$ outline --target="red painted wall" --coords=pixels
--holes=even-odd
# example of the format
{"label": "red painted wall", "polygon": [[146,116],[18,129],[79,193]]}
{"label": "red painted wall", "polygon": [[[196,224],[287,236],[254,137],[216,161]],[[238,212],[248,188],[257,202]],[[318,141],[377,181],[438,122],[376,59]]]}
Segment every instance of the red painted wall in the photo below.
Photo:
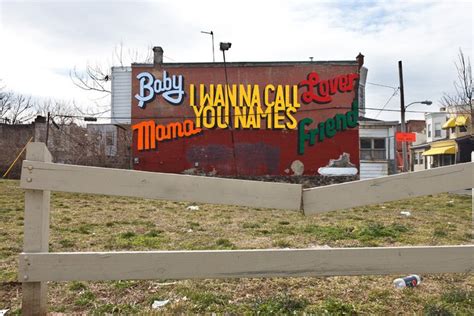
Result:
{"label": "red painted wall", "polygon": [[[304,155],[297,154],[298,130],[272,130],[262,129],[246,130],[220,129],[204,130],[199,134],[189,137],[157,142],[157,149],[137,151],[137,131],[133,135],[133,157],[138,158],[139,163],[134,165],[135,170],[142,170],[175,173],[180,173],[186,170],[224,175],[293,175],[290,167],[295,160],[303,162],[305,175],[316,175],[319,167],[326,166],[330,159],[336,159],[344,152],[349,153],[351,162],[359,167],[359,146],[358,127],[336,133],[334,137],[317,143],[313,146],[306,146]],[[193,82],[198,88],[200,84],[225,84],[225,76],[223,64],[164,64],[155,66],[151,65],[132,65],[132,124],[152,119],[158,124],[166,124],[170,122],[182,122],[186,118],[195,119],[195,114],[189,104],[189,84]],[[303,63],[228,63],[227,68],[229,85],[236,84],[259,84],[261,92],[267,84],[282,85],[296,85],[307,77],[310,72],[317,72],[321,79],[329,79],[341,75],[358,72],[357,62]],[[158,96],[144,108],[138,107],[138,100],[133,96],[138,93],[139,85],[138,74],[145,71],[151,73],[159,80],[164,69],[171,75],[183,75],[186,97],[181,105],[171,105],[162,96]],[[294,116],[298,120],[309,117],[315,122],[309,127],[314,128],[320,122],[332,117],[336,114],[348,112],[355,97],[356,86],[351,92],[337,92],[330,103],[324,104],[310,103],[305,105],[301,100],[301,94],[308,89],[301,86],[298,91],[301,106]]]}

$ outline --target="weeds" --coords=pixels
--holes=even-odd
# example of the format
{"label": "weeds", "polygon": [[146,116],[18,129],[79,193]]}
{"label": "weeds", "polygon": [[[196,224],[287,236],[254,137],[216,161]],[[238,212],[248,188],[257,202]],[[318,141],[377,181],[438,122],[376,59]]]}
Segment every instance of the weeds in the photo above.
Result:
{"label": "weeds", "polygon": [[228,304],[229,299],[226,295],[213,293],[208,291],[196,291],[189,289],[187,289],[183,292],[187,298],[191,300],[194,305],[192,310],[201,312],[207,310],[208,310],[214,306],[224,306]]}
{"label": "weeds", "polygon": [[252,229],[259,228],[260,226],[260,224],[255,222],[251,223],[245,223],[241,226],[245,229]]}
{"label": "weeds", "polygon": [[[291,247],[304,248],[319,244],[328,244],[332,247],[354,247],[368,245],[429,245],[433,243],[441,245],[469,243],[471,239],[471,198],[444,194],[342,211],[336,211],[308,218],[296,212],[209,205],[202,205],[203,212],[179,212],[188,204],[171,202],[54,192],[51,197],[55,207],[51,209],[51,241],[53,251],[100,251],[129,249],[133,251],[163,249],[175,250],[284,248]],[[49,282],[49,312],[88,314],[143,314],[151,311],[150,297],[170,299],[170,303],[160,310],[163,314],[303,314],[328,315],[377,314],[411,314],[415,311],[435,315],[472,315],[474,277],[470,274],[427,275],[425,284],[410,291],[396,291],[390,286],[394,276],[312,278],[252,278],[211,280],[170,280],[164,283],[153,281]],[[18,255],[22,250],[23,191],[18,187],[18,182],[0,180],[0,302],[8,302],[13,315],[20,312],[21,298],[21,283],[17,283]],[[406,218],[399,217],[399,210],[409,208],[413,216]],[[448,284],[456,284],[456,288],[446,289]],[[452,207],[446,207],[447,201],[454,201]]]}
{"label": "weeds", "polygon": [[72,291],[79,291],[86,290],[87,288],[87,287],[84,283],[76,281],[74,281],[70,284],[69,289]]}
{"label": "weeds", "polygon": [[358,313],[357,312],[354,305],[337,299],[332,298],[328,298],[330,299],[325,300],[318,310],[321,314],[334,315],[355,315]]}
{"label": "weeds", "polygon": [[91,306],[95,300],[96,297],[95,294],[90,291],[86,290],[80,294],[78,299],[75,300],[75,305],[82,307]]}
{"label": "weeds", "polygon": [[253,305],[253,311],[258,315],[264,315],[287,314],[292,314],[296,312],[301,311],[308,305],[308,300],[304,298],[299,298],[293,297],[286,295],[279,295],[275,297],[268,298],[264,300],[257,300]]}
{"label": "weeds", "polygon": [[235,247],[235,245],[227,239],[223,238],[218,238],[215,243],[218,248],[223,249],[234,249]]}

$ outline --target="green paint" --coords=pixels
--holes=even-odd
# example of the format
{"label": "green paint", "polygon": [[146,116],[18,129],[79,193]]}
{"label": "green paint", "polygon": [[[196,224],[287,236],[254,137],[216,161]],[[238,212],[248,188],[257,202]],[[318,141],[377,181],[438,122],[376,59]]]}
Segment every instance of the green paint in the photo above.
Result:
{"label": "green paint", "polygon": [[298,124],[298,154],[301,155],[305,153],[305,142],[308,142],[309,147],[316,144],[316,139],[320,142],[324,141],[324,139],[334,137],[338,132],[343,131],[349,128],[354,128],[358,126],[358,113],[359,115],[358,101],[354,100],[352,104],[352,109],[344,114],[337,114],[332,118],[330,118],[323,122],[319,123],[317,128],[306,131],[305,127],[313,123],[313,120],[309,118],[302,119]]}
{"label": "green paint", "polygon": [[310,125],[313,121],[313,120],[309,118],[305,118],[298,122],[298,154],[302,155],[303,153],[304,155],[304,144],[306,140],[310,140],[310,144],[313,145],[315,144],[315,134],[317,133],[311,133],[309,134],[305,133],[305,126]]}

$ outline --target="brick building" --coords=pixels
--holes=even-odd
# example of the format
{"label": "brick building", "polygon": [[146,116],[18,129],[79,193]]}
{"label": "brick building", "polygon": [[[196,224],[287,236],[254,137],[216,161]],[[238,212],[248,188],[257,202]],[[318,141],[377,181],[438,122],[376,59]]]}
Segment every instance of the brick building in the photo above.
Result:
{"label": "brick building", "polygon": [[112,112],[131,117],[133,136],[132,154],[134,162],[134,169],[141,170],[177,173],[202,174],[221,176],[286,176],[317,175],[319,169],[345,153],[350,157],[350,162],[359,168],[359,143],[358,116],[364,105],[360,77],[366,78],[366,69],[362,67],[363,57],[360,53],[358,59],[342,61],[197,63],[163,63],[163,50],[156,46],[154,64],[133,64],[129,67],[113,68],[112,97]]}
{"label": "brick building", "polygon": [[[425,120],[408,120],[406,123],[406,132],[412,133],[416,133],[416,141],[413,143],[407,142],[407,154],[408,158],[409,166],[407,166],[407,170],[413,170],[413,164],[414,158],[412,155],[411,146],[416,144],[420,144],[426,141],[425,131],[426,127],[426,123]],[[397,168],[399,172],[402,172],[403,168],[402,142],[397,142],[396,144],[397,164]],[[399,133],[401,130],[401,126],[399,123],[397,130]]]}
{"label": "brick building", "polygon": [[[131,140],[130,127],[126,125],[98,124],[90,124],[85,127],[73,124],[55,126],[50,124],[48,138],[48,148],[53,157],[53,161],[59,163],[129,169],[131,164],[130,146]],[[44,117],[39,116],[33,123],[21,125],[0,124],[0,145],[2,149],[0,153],[0,171],[2,176],[29,140],[33,141],[46,142],[46,134],[47,125]],[[21,162],[25,156],[25,152],[8,174],[8,178],[18,178],[21,172]]]}

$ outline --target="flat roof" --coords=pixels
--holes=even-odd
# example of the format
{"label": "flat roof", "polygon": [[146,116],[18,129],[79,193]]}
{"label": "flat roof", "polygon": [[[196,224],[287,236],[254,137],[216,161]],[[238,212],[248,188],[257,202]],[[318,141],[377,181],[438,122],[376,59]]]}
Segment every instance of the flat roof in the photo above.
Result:
{"label": "flat roof", "polygon": [[359,120],[359,124],[361,125],[370,126],[396,126],[400,123],[397,121],[379,121]]}
{"label": "flat roof", "polygon": [[[338,60],[336,61],[273,61],[263,62],[259,61],[239,62],[226,62],[226,67],[232,67],[271,66],[284,66],[307,65],[358,65],[357,60]],[[182,62],[178,63],[164,63],[158,64],[164,67],[181,67],[185,66],[190,67],[220,67],[224,66],[224,62]],[[131,63],[132,67],[153,67],[156,65],[152,63]]]}

